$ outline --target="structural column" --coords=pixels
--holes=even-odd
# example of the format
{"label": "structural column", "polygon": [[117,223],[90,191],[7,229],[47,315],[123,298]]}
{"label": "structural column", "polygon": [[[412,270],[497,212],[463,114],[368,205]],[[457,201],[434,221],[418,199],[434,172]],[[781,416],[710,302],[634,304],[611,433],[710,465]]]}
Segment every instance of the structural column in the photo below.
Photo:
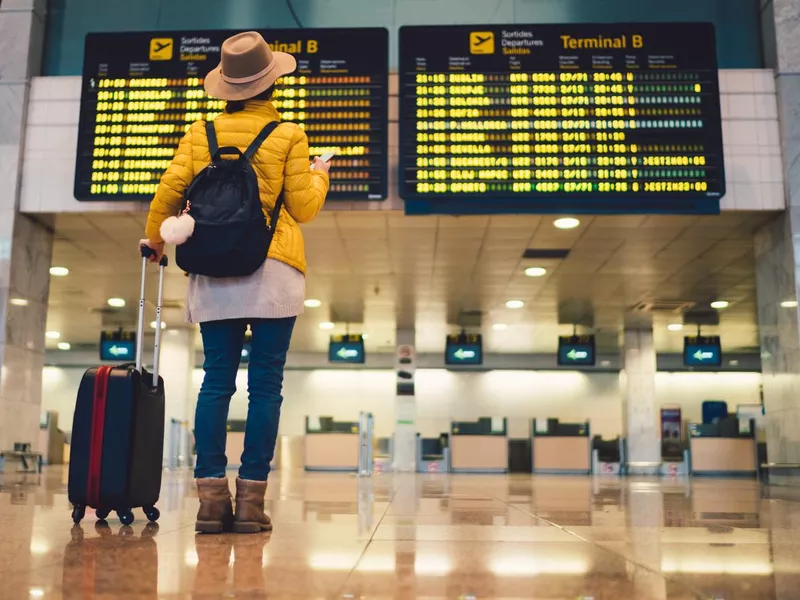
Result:
{"label": "structural column", "polygon": [[[762,0],[761,5],[765,52],[769,66],[774,68],[778,97],[786,198],[786,211],[782,216],[757,232],[755,239],[758,313],[761,348],[768,457],[770,462],[800,463],[800,334],[797,308],[800,259],[800,34],[798,30],[798,15],[800,11],[800,0]],[[788,478],[785,483],[800,484],[796,479]]]}
{"label": "structural column", "polygon": [[393,460],[393,470],[397,472],[414,472],[416,468],[416,435],[417,431],[416,422],[417,410],[415,394],[415,376],[416,366],[415,333],[413,329],[398,329],[396,333],[397,346],[396,369],[396,388]]}
{"label": "structural column", "polygon": [[652,328],[628,329],[624,330],[622,383],[623,391],[623,415],[625,426],[624,434],[627,442],[627,459],[631,473],[653,474],[658,472],[661,460],[660,451],[660,435],[657,423],[657,411],[655,390],[656,358]]}
{"label": "structural column", "polygon": [[0,450],[8,449],[15,441],[37,445],[40,415],[46,317],[49,288],[49,270],[52,251],[52,231],[46,222],[36,221],[18,213],[20,177],[26,116],[31,77],[37,75],[40,67],[44,35],[45,0],[4,0],[0,5],[0,425]]}

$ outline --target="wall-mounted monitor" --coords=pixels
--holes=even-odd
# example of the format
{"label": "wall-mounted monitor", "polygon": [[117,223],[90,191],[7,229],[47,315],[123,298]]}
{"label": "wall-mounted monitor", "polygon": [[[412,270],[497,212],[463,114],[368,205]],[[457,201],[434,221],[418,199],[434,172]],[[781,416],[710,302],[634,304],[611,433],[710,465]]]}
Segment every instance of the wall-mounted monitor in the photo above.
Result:
{"label": "wall-mounted monitor", "polygon": [[[74,195],[79,200],[150,200],[186,129],[195,121],[215,119],[224,109],[225,101],[208,97],[204,89],[204,77],[219,64],[222,41],[239,31],[225,30],[190,30],[178,31],[90,33],[86,36],[83,68]],[[259,29],[273,49],[290,53],[297,58],[297,71],[279,79],[272,101],[284,121],[299,125],[307,133],[310,157],[336,150],[328,200],[380,200],[386,198],[388,181],[388,31],[384,28],[337,28],[333,29]]]}
{"label": "wall-mounted monitor", "polygon": [[399,152],[400,192],[409,214],[570,213],[646,213],[650,212],[717,213],[725,185],[720,102],[714,25],[710,23],[593,23],[402,26],[399,31]]}
{"label": "wall-mounted monitor", "polygon": [[719,367],[722,363],[721,341],[719,336],[701,336],[688,336],[684,337],[684,344],[683,361],[685,366],[700,367]]}
{"label": "wall-mounted monitor", "polygon": [[136,336],[134,332],[111,331],[101,331],[100,348],[100,361],[111,361],[119,363],[125,363],[135,361],[136,341]]}
{"label": "wall-mounted monitor", "polygon": [[449,366],[474,366],[483,364],[483,359],[482,336],[479,334],[470,334],[463,333],[455,335],[448,335],[446,341],[445,360],[445,364]]}
{"label": "wall-mounted monitor", "polygon": [[330,337],[329,348],[329,363],[340,363],[365,364],[365,348],[363,335],[357,334],[348,334],[346,335],[334,335]]}
{"label": "wall-mounted monitor", "polygon": [[595,340],[594,335],[573,335],[571,336],[559,336],[558,345],[558,366],[594,366],[596,361]]}

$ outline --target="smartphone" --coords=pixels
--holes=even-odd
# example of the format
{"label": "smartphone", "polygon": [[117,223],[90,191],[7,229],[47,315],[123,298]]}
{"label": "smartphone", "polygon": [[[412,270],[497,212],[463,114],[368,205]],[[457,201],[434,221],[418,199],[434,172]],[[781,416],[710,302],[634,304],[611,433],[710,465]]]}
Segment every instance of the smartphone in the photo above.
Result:
{"label": "smartphone", "polygon": [[327,162],[331,160],[336,154],[336,150],[331,150],[331,151],[324,154],[320,157],[322,161]]}

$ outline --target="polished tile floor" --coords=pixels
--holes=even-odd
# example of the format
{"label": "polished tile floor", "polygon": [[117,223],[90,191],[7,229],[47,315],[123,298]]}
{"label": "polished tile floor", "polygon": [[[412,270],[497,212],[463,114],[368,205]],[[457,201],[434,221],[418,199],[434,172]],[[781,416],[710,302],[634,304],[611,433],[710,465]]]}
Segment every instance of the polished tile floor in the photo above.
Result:
{"label": "polished tile floor", "polygon": [[608,599],[773,599],[800,599],[800,504],[790,495],[776,494],[753,481],[636,479],[509,476],[377,475],[367,480],[339,474],[276,473],[270,484],[268,504],[276,525],[271,536],[195,536],[192,523],[198,502],[188,472],[165,473],[158,526],[148,526],[139,511],[133,527],[121,527],[116,519],[99,526],[90,511],[80,527],[72,527],[63,470],[55,467],[38,476],[0,475],[0,598],[14,600],[33,598],[116,599],[314,598],[469,599],[473,598]]}

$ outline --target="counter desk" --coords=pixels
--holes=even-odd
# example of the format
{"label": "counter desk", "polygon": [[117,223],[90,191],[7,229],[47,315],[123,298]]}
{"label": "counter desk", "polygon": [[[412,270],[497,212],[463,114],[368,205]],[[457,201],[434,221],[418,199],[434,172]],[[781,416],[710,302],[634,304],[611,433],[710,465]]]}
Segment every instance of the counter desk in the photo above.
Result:
{"label": "counter desk", "polygon": [[689,424],[691,475],[741,476],[754,477],[757,473],[757,445],[755,435],[755,423],[751,420],[745,423],[734,417],[710,424]]}
{"label": "counter desk", "polygon": [[556,419],[549,419],[545,420],[534,419],[532,423],[532,473],[569,474],[587,474],[591,472],[591,460],[592,448],[589,423],[561,423]]}
{"label": "counter desk", "polygon": [[360,439],[358,422],[336,422],[330,417],[321,417],[309,428],[309,417],[306,417],[306,426],[304,442],[304,470],[309,471],[332,471],[357,472],[359,467],[359,451]]}
{"label": "counter desk", "polygon": [[453,473],[508,473],[508,457],[507,420],[503,418],[501,427],[498,419],[486,418],[481,418],[474,422],[452,422],[450,440],[450,468]]}

